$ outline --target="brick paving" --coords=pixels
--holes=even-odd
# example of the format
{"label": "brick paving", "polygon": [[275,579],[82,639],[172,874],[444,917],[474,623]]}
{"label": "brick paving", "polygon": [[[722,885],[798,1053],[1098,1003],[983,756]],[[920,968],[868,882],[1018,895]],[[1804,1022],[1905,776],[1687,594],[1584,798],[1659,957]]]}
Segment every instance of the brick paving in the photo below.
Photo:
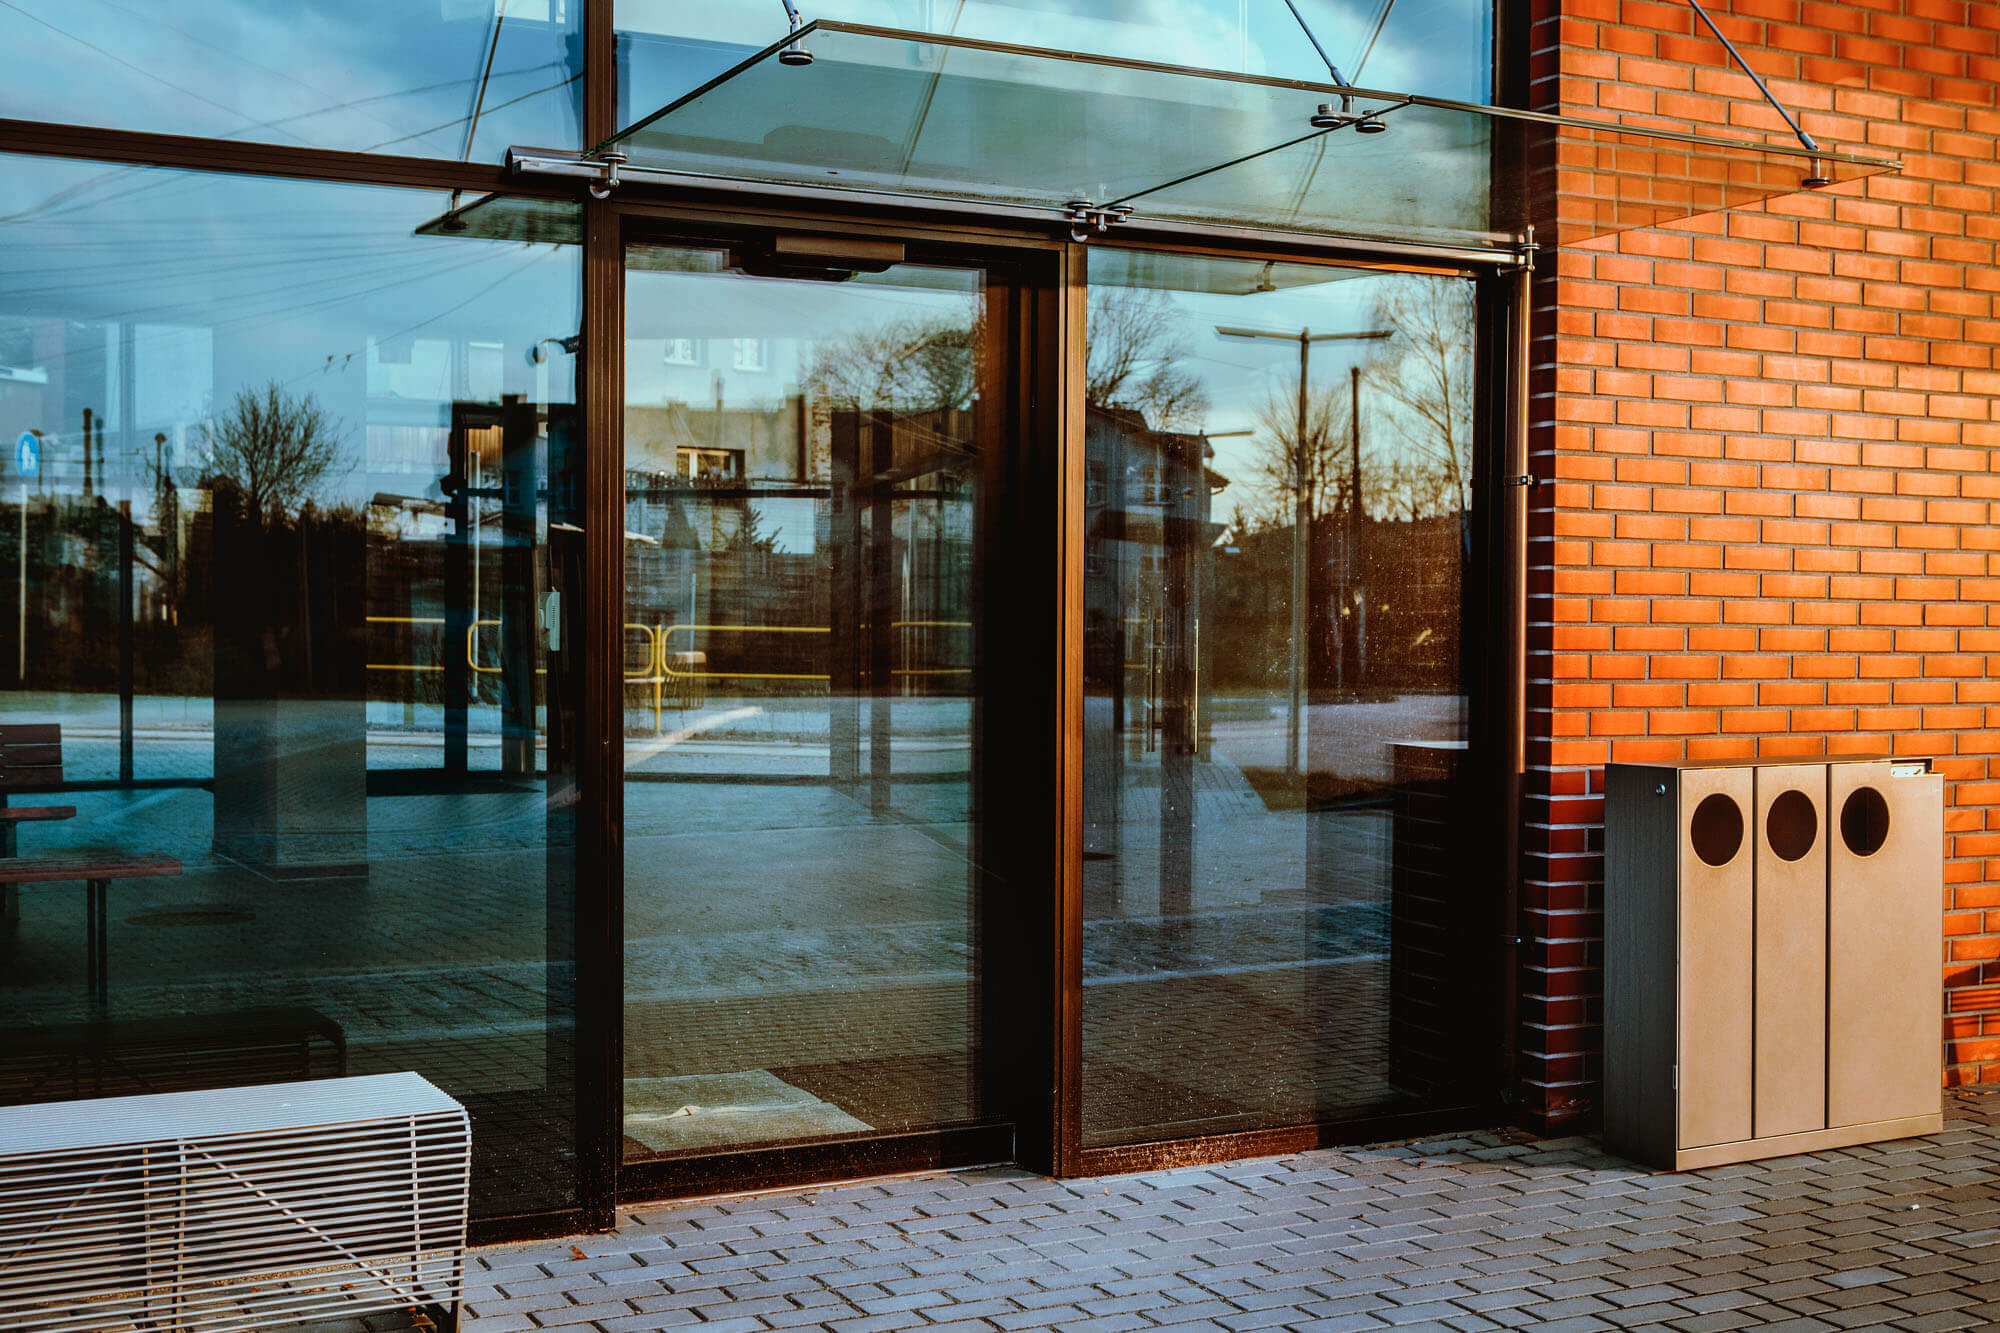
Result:
{"label": "brick paving", "polygon": [[1654,1172],[1606,1155],[1591,1138],[1537,1140],[1503,1130],[1110,1178],[1064,1181],[993,1169],[633,1208],[610,1233],[478,1250],[467,1291],[474,1332],[693,1330],[698,1333],[1052,1330],[1337,1333],[1528,1328],[1548,1333],[1635,1329],[1680,1331],[1890,1329],[1915,1333],[2000,1327],[2000,1095],[1949,1096],[1947,1130],[1938,1136],[1675,1175]]}

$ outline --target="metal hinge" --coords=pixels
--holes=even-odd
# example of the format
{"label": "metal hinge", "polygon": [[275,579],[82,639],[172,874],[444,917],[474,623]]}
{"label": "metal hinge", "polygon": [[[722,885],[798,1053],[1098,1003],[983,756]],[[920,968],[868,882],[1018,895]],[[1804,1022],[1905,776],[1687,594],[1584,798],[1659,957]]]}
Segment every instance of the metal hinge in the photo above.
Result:
{"label": "metal hinge", "polygon": [[1072,200],[1067,203],[1065,216],[1071,225],[1071,236],[1074,241],[1081,242],[1088,240],[1093,233],[1103,235],[1112,226],[1128,219],[1133,211],[1132,205],[1118,204],[1099,206],[1088,200]]}
{"label": "metal hinge", "polygon": [[1505,477],[1503,485],[1526,487],[1531,489],[1538,487],[1541,483],[1541,478],[1532,474],[1521,474]]}
{"label": "metal hinge", "polygon": [[608,198],[621,182],[619,172],[621,167],[628,159],[626,154],[616,149],[608,149],[597,155],[594,161],[603,167],[598,177],[586,187],[592,197],[601,200]]}

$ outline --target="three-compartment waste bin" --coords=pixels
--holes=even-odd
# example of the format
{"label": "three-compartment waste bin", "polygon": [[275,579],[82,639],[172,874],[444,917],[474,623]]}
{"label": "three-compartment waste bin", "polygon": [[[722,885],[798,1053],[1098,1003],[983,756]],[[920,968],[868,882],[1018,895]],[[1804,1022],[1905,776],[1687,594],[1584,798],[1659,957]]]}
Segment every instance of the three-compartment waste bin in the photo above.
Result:
{"label": "three-compartment waste bin", "polygon": [[1605,771],[1604,1135],[1611,1149],[1653,1165],[1683,1169],[1935,1132],[1941,1127],[1942,781],[1923,764],[1876,759],[1772,763],[1612,764]]}

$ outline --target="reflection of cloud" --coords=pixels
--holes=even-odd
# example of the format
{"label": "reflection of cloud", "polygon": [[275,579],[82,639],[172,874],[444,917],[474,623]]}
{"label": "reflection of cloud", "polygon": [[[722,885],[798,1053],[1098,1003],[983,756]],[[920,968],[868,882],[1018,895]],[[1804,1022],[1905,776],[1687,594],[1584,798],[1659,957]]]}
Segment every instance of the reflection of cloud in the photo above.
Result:
{"label": "reflection of cloud", "polygon": [[[1245,10],[1234,0],[968,0],[964,3],[925,4],[920,0],[829,0],[809,6],[808,17],[923,31],[949,32],[974,39],[1325,83],[1327,72],[1282,0],[1252,0]],[[1370,86],[1478,101],[1486,98],[1490,10],[1468,0],[1395,0],[1360,77],[1353,73],[1381,14],[1383,0],[1298,0],[1301,10],[1330,55],[1355,82]],[[672,35],[756,50],[781,38],[785,29],[778,9],[744,4],[687,5],[683,0],[621,0],[617,20],[626,31]]]}
{"label": "reflection of cloud", "polygon": [[[167,132],[360,149],[408,136],[402,150],[457,157],[492,32],[493,0],[467,10],[457,23],[440,19],[436,6],[399,6],[393,21],[372,8],[340,4],[271,4],[266,0],[214,0],[199,6],[160,6],[135,0],[12,0],[0,10],[0,47],[17,54],[0,89],[0,111],[15,117],[85,121]],[[481,115],[480,155],[497,157],[503,134],[521,141],[563,139],[573,91],[535,92],[567,77],[565,41],[574,22],[548,23],[550,0],[509,0],[505,29],[482,105],[489,110],[527,93],[521,107]]]}

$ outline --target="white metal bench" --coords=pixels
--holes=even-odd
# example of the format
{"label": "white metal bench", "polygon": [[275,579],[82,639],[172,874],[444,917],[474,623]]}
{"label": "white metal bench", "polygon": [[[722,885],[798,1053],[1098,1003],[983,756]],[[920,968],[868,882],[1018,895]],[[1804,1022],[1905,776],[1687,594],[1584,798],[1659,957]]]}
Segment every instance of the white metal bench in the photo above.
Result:
{"label": "white metal bench", "polygon": [[161,1332],[239,1333],[322,1317],[420,1309],[442,1329],[456,1329],[462,1292],[469,1178],[469,1118],[460,1104],[414,1073],[395,1074],[0,1108],[0,1328],[68,1333],[135,1326]]}

